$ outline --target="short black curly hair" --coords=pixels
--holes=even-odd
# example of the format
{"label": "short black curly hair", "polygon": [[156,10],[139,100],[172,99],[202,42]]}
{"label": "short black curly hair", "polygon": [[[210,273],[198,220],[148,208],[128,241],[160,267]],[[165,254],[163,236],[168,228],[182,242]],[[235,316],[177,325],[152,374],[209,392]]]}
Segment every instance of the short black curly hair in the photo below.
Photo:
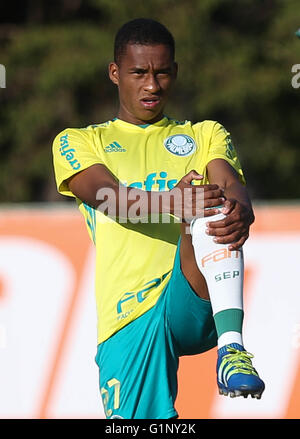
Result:
{"label": "short black curly hair", "polygon": [[114,60],[118,65],[125,52],[127,44],[133,44],[150,45],[163,44],[169,47],[171,56],[174,61],[175,54],[175,42],[173,37],[169,30],[162,24],[152,19],[146,18],[137,18],[125,23],[118,31],[115,38],[114,47]]}

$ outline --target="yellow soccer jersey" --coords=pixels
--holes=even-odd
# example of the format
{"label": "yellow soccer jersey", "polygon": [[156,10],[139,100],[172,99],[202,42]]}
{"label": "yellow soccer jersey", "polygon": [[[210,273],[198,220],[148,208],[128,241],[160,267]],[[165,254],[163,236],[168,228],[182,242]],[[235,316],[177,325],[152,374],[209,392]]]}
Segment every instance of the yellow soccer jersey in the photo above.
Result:
{"label": "yellow soccer jersey", "polygon": [[[56,137],[53,144],[54,166],[58,190],[61,194],[73,196],[66,181],[70,177],[94,164],[104,164],[122,184],[148,191],[163,191],[172,189],[180,179],[192,169],[205,176],[207,164],[213,159],[220,158],[229,162],[238,173],[244,183],[243,173],[229,134],[222,125],[213,121],[206,121],[193,124],[189,121],[181,122],[165,117],[157,123],[142,127],[128,123],[119,119],[81,129],[66,129]],[[98,344],[103,341],[154,306],[170,277],[177,244],[180,233],[180,224],[175,222],[167,223],[118,222],[78,200],[79,208],[85,218],[89,233],[96,246],[96,283],[95,287],[98,321]],[[208,183],[207,176],[200,184]]]}

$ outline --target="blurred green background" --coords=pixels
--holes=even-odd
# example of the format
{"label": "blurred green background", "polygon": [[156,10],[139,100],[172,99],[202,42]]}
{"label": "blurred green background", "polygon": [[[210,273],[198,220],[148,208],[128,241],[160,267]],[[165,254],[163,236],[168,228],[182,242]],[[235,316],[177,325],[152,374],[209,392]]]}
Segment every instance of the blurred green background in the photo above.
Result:
{"label": "blurred green background", "polygon": [[67,201],[56,192],[52,167],[51,144],[57,133],[66,127],[82,127],[114,118],[117,108],[117,92],[108,79],[107,65],[112,59],[114,34],[125,21],[138,17],[149,17],[159,20],[169,28],[176,40],[176,59],[179,64],[179,76],[173,96],[166,112],[171,118],[196,120],[211,119],[221,122],[231,133],[245,172],[251,196],[255,200],[294,200],[300,197],[300,161],[299,134],[300,88],[292,88],[292,66],[300,63],[300,41],[295,34],[300,25],[300,0],[146,0],[24,0],[0,2],[0,63],[6,67],[6,88],[0,89],[0,201],[4,203],[16,202]]}

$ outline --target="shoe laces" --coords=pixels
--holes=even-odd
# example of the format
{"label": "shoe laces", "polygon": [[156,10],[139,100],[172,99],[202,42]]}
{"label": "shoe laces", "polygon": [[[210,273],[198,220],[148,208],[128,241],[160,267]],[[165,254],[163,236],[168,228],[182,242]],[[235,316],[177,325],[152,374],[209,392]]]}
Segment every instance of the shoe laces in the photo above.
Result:
{"label": "shoe laces", "polygon": [[251,374],[258,375],[255,369],[252,364],[251,359],[254,355],[246,351],[241,351],[232,347],[228,346],[227,351],[228,353],[224,355],[221,361],[220,368],[226,368],[227,372],[231,367],[232,369],[230,375],[237,373]]}

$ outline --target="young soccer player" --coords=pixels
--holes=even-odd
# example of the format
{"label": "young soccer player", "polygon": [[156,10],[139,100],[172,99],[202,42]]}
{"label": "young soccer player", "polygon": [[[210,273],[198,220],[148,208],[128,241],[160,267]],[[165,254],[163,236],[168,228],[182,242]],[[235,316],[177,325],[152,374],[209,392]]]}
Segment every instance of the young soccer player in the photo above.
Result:
{"label": "young soccer player", "polygon": [[163,25],[150,19],[135,19],[123,25],[116,35],[114,61],[109,66],[109,76],[119,91],[119,108],[116,119],[79,129],[68,128],[59,134],[53,143],[54,165],[58,189],[61,194],[75,197],[96,247],[96,299],[98,315],[98,346],[96,360],[100,370],[100,389],[107,418],[156,419],[178,417],[174,405],[177,392],[177,370],[179,356],[198,354],[218,345],[217,382],[220,393],[260,398],[265,386],[251,363],[252,355],[245,351],[242,336],[243,310],[243,246],[254,218],[241,167],[228,132],[217,122],[208,120],[196,123],[171,119],[163,112],[177,74],[177,65],[174,59],[174,38]]}

